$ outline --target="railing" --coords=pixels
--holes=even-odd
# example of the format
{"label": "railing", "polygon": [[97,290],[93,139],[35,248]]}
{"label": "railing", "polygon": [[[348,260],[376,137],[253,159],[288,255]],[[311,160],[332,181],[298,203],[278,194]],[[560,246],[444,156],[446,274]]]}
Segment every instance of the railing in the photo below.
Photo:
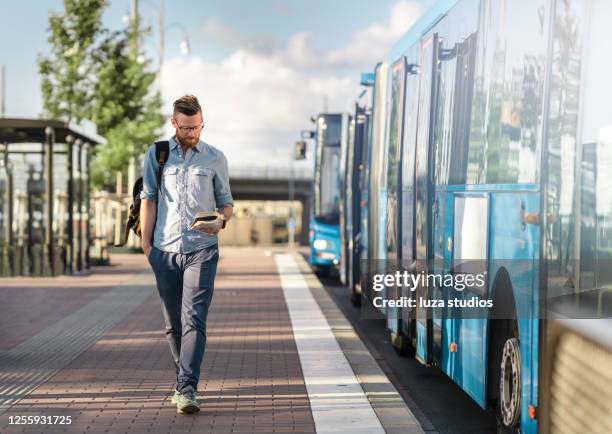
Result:
{"label": "railing", "polygon": [[[91,205],[93,212],[93,229],[92,234],[93,246],[92,257],[104,263],[109,261],[109,248],[121,241],[124,235],[124,230],[129,208],[132,201],[132,196],[127,194],[119,195],[103,191],[92,193],[91,201]],[[127,247],[136,248],[140,247],[140,241],[131,231],[126,246]]]}

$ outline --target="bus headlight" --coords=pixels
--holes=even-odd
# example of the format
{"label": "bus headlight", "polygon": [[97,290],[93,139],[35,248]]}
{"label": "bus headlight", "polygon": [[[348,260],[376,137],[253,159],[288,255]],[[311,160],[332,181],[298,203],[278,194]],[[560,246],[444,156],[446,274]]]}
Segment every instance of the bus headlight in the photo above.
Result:
{"label": "bus headlight", "polygon": [[331,247],[331,243],[326,240],[322,239],[315,239],[313,243],[313,248],[316,250],[324,250]]}

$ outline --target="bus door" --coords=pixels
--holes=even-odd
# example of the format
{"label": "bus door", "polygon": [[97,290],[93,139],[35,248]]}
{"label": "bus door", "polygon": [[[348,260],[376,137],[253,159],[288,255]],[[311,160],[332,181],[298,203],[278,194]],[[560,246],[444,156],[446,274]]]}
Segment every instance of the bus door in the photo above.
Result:
{"label": "bus door", "polygon": [[[414,221],[415,211],[414,187],[415,173],[415,153],[419,97],[419,68],[421,44],[419,40],[407,52],[405,112],[404,117],[404,127],[400,167],[401,193],[401,217],[400,221],[401,227],[401,240],[398,240],[398,261],[401,265],[402,270],[410,271],[414,269],[415,253]],[[400,317],[401,333],[402,339],[406,339],[409,352],[414,355],[415,326],[414,321],[415,316],[414,307],[404,306],[401,310]],[[415,293],[408,287],[404,287],[400,296],[414,299]]]}
{"label": "bus door", "polygon": [[[370,257],[369,254],[369,224],[370,184],[372,143],[371,138],[372,134],[372,109],[373,101],[371,101],[369,107],[365,107],[363,112],[364,120],[363,127],[359,128],[361,136],[361,164],[359,167],[359,188],[360,192],[359,211],[360,218],[358,250],[359,248],[359,256],[355,259],[359,266],[359,270],[354,270],[356,287],[357,291],[362,297],[366,294],[365,289],[361,285],[361,276],[366,274],[368,270],[367,262]],[[357,119],[361,118],[360,114]],[[354,300],[358,303],[360,301]]]}
{"label": "bus door", "polygon": [[355,117],[352,117],[348,124],[348,139],[345,183],[344,217],[345,215],[344,232],[341,236],[346,238],[341,241],[343,250],[341,262],[341,266],[344,270],[344,283],[352,292],[353,286],[352,271],[353,265],[353,257],[352,252],[354,248],[354,238],[353,234],[356,223],[354,209],[354,202],[359,196],[358,191],[354,188],[355,170],[354,166],[356,152],[357,154],[355,135]]}
{"label": "bus door", "polygon": [[345,113],[341,117],[340,172],[340,177],[341,193],[339,206],[340,226],[340,256],[339,275],[341,283],[346,286],[348,283],[347,277],[348,265],[348,249],[350,237],[348,232],[352,231],[352,224],[350,208],[352,199],[351,172],[352,166],[349,162],[353,154],[352,145],[349,141],[352,120],[350,116]]}
{"label": "bus door", "polygon": [[434,167],[432,148],[433,128],[437,82],[438,48],[439,41],[437,33],[429,34],[421,41],[419,99],[416,148],[415,175],[415,245],[416,273],[424,275],[416,289],[417,298],[416,315],[416,356],[422,363],[431,364],[433,360],[433,321],[429,310],[424,306],[430,299],[430,289],[427,285],[426,276],[430,269],[430,264],[432,260],[432,210],[434,195],[433,181]]}
{"label": "bus door", "polygon": [[[454,269],[458,260],[468,259],[471,263],[462,265],[466,273],[475,274],[486,271],[482,268],[486,262],[486,236],[488,232],[488,195],[451,193],[440,185],[466,185],[467,162],[476,52],[476,33],[472,33],[460,42],[446,46],[442,39],[438,45],[438,64],[436,88],[434,92],[437,116],[444,116],[442,105],[443,97],[447,102],[452,101],[452,122],[450,126],[450,141],[438,117],[430,125],[436,125],[436,137],[431,142],[432,158],[437,164],[432,176],[436,187],[432,207],[432,263],[428,270],[438,276],[445,276],[460,271]],[[461,339],[458,333],[465,329],[466,322],[455,321],[458,312],[442,306],[433,309],[433,358],[442,366],[448,366],[449,349]],[[453,288],[450,292],[439,279],[435,279],[435,284],[430,290],[430,295],[437,300],[445,300],[458,295]],[[469,353],[476,354],[483,350],[479,340],[468,340],[474,347]],[[465,252],[469,252],[467,259],[460,256]],[[480,297],[487,296],[474,288]],[[442,77],[446,78],[446,84],[442,84]],[[475,252],[479,253],[480,257],[472,256]],[[467,341],[462,344],[465,350]]]}
{"label": "bus door", "polygon": [[[392,272],[398,266],[397,259],[398,245],[401,241],[401,182],[400,159],[402,152],[402,144],[404,113],[406,65],[406,60],[403,56],[391,66],[390,95],[390,110],[388,139],[386,185],[387,194],[386,249],[387,247],[386,257],[389,268],[388,272]],[[394,336],[400,331],[399,314],[399,309],[395,307],[388,307],[387,312],[387,327]],[[386,299],[399,299],[399,287],[389,287]]]}
{"label": "bus door", "polygon": [[[368,259],[367,274],[384,272],[381,265],[386,256],[381,252],[380,245],[383,244],[380,239],[381,228],[386,216],[382,213],[380,204],[384,202],[386,211],[386,194],[383,190],[382,184],[385,167],[384,139],[386,112],[387,77],[388,67],[386,63],[382,63],[376,66],[373,102],[370,159],[369,165],[368,227]],[[370,300],[374,297],[368,286],[361,295]]]}
{"label": "bus door", "polygon": [[364,199],[362,195],[362,179],[365,169],[366,149],[367,143],[366,134],[369,122],[369,113],[367,113],[366,108],[357,103],[355,107],[355,112],[353,120],[350,124],[354,126],[353,135],[354,146],[353,147],[354,153],[352,161],[352,209],[351,211],[352,231],[349,242],[351,249],[349,250],[348,269],[349,273],[348,280],[349,287],[352,291],[359,282],[361,272],[360,267],[361,237],[364,237],[364,232],[361,226],[362,220],[362,203]]}

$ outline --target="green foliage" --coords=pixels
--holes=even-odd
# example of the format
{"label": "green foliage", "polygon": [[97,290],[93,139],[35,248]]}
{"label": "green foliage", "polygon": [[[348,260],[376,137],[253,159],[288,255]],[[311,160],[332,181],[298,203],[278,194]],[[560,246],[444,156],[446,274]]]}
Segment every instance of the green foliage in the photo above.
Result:
{"label": "green foliage", "polygon": [[49,27],[50,35],[48,40],[51,45],[51,52],[49,57],[39,56],[39,72],[42,77],[42,89],[44,108],[49,117],[68,121],[78,122],[87,117],[87,110],[93,84],[92,79],[92,74],[96,67],[92,59],[92,54],[95,49],[94,43],[97,35],[102,31],[101,20],[103,9],[106,5],[106,0],[64,0],[64,6],[65,10],[63,14],[51,14],[49,20]]}
{"label": "green foliage", "polygon": [[95,186],[112,185],[115,171],[126,171],[130,158],[142,155],[147,146],[159,136],[163,120],[161,113],[161,99],[158,92],[150,92],[156,78],[154,73],[147,71],[148,61],[141,62],[129,50],[133,36],[131,31],[115,32],[102,42],[95,54],[96,64],[98,65],[97,78],[93,91],[92,121],[96,123],[99,133],[107,138],[108,145],[99,148],[93,168],[92,176]]}
{"label": "green foliage", "polygon": [[112,187],[116,170],[126,174],[130,158],[141,156],[147,146],[159,136],[163,120],[161,113],[161,96],[153,88],[156,75],[149,70],[150,62],[137,52],[138,41],[142,36],[142,32],[134,26],[127,30],[110,33],[102,27],[101,18],[107,0],[64,0],[64,13],[52,14],[49,19],[49,41],[51,48],[49,56],[39,56],[39,69],[42,79],[42,91],[45,111],[49,117],[77,123],[87,118],[95,123],[99,133],[107,139],[106,145],[96,147],[92,167],[91,179],[95,188]]}

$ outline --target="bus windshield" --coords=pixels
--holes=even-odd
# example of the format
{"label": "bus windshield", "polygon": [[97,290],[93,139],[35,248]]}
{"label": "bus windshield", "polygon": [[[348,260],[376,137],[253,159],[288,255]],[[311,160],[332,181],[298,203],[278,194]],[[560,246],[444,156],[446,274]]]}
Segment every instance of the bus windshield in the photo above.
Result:
{"label": "bus windshield", "polygon": [[322,115],[318,117],[317,126],[317,148],[315,178],[315,218],[323,223],[334,224],[339,224],[340,188],[341,188],[340,169],[341,115]]}

